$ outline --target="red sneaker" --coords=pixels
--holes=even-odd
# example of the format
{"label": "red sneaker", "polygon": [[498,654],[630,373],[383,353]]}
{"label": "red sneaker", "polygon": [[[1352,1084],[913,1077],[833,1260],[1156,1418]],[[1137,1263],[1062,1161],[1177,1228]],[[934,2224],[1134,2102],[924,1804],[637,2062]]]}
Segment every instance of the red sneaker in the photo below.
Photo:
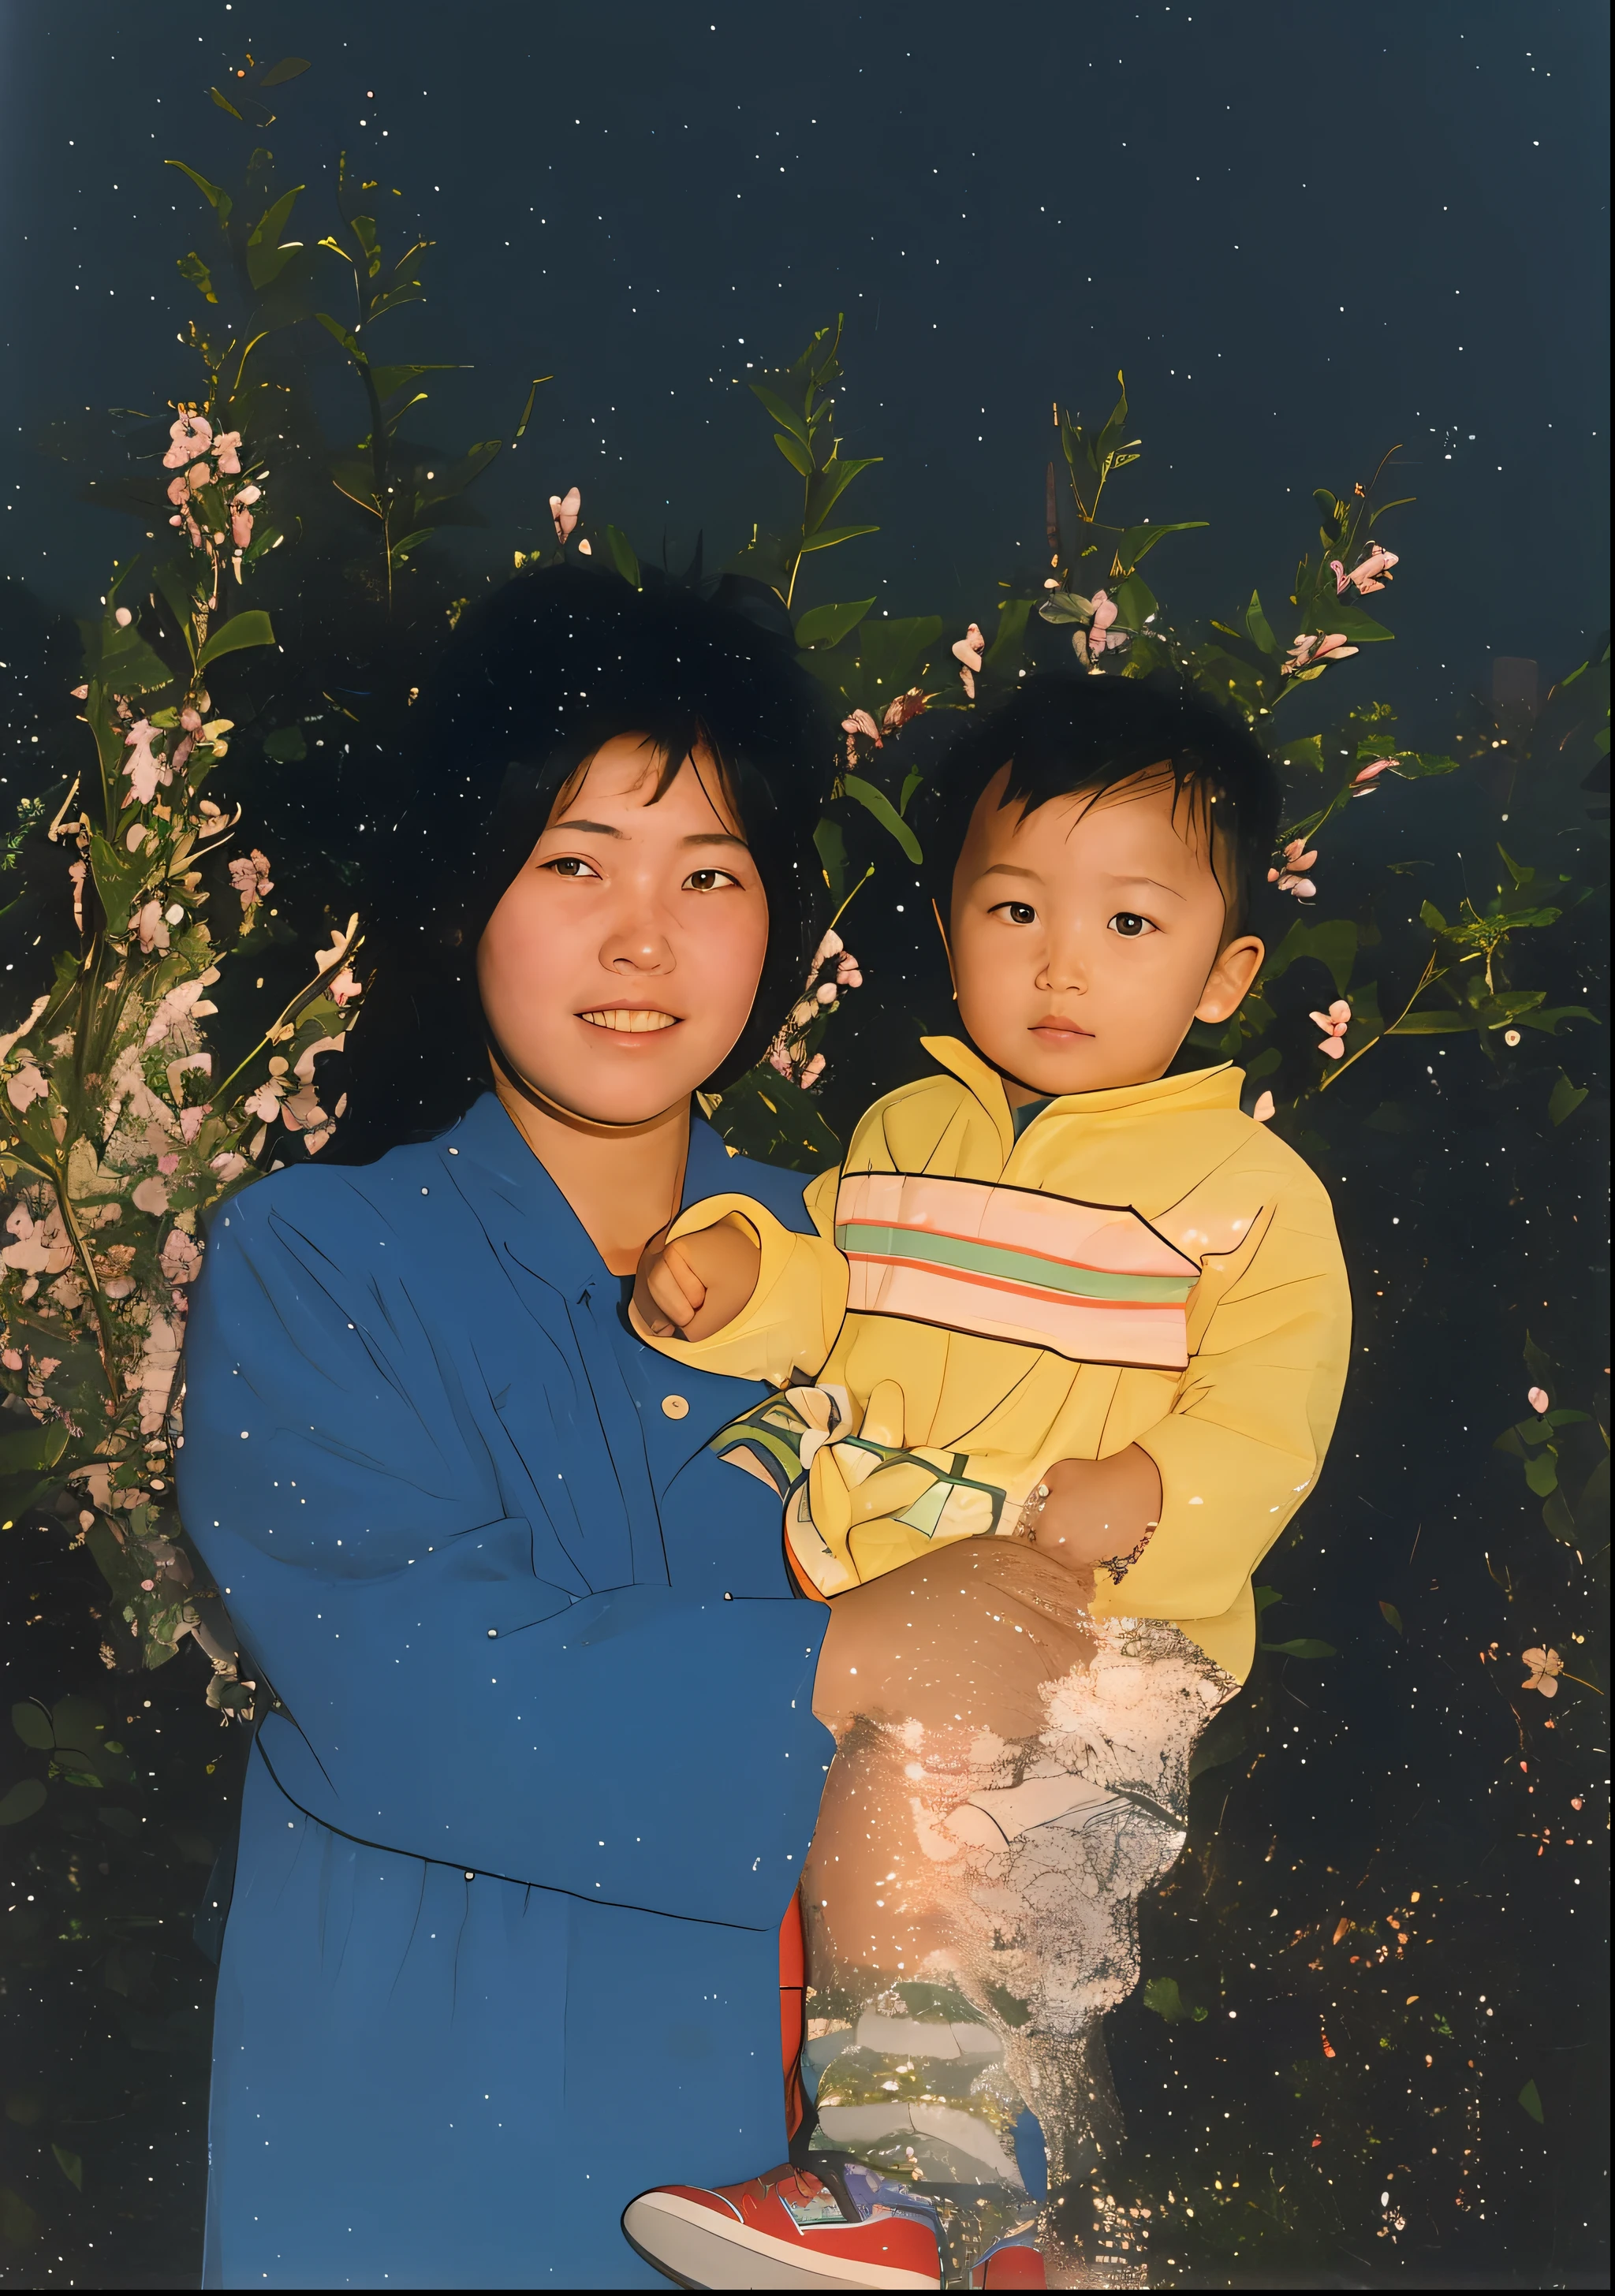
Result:
{"label": "red sneaker", "polygon": [[1044,2259],[1037,2248],[1027,2240],[1015,2240],[1005,2243],[988,2251],[972,2270],[971,2284],[973,2289],[990,2292],[1014,2289],[1045,2289],[1047,2285]]}
{"label": "red sneaker", "polygon": [[827,2178],[785,2165],[748,2183],[711,2189],[671,2185],[644,2193],[629,2203],[622,2220],[625,2237],[642,2258],[684,2288],[771,2290],[810,2289],[938,2290],[941,2284],[940,2247],[931,2203],[854,2162],[832,2169],[826,2163]]}

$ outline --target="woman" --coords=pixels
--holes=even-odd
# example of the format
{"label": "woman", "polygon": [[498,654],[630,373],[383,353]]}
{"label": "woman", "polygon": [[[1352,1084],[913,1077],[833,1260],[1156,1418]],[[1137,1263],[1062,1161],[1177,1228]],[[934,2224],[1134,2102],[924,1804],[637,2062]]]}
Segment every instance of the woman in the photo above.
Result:
{"label": "woman", "polygon": [[[668,2172],[708,2185],[784,2150],[775,2008],[777,1933],[808,1842],[832,1742],[810,1706],[825,1611],[791,1595],[771,1495],[704,1449],[705,1438],[763,1390],[732,1379],[671,1374],[627,1328],[625,1292],[648,1235],[734,1171],[691,1095],[751,1063],[799,985],[811,943],[817,760],[832,754],[810,689],[775,640],[730,611],[574,567],[512,583],[464,636],[433,709],[440,787],[398,830],[378,939],[389,960],[356,1042],[355,1127],[376,1162],[283,1171],[231,1201],[215,1221],[189,1339],[181,1495],[186,1522],[219,1581],[268,1707],[251,1752],[216,2011],[208,2285],[659,2286],[618,2229],[626,2200]],[[799,1177],[749,1166],[744,1183],[785,1221],[804,1224]]]}

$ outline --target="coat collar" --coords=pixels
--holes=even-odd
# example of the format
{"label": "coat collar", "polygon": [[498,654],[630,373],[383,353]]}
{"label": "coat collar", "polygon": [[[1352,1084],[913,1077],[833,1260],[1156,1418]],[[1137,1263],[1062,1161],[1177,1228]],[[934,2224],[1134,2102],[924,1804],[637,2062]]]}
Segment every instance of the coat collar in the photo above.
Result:
{"label": "coat collar", "polygon": [[[1202,1109],[1237,1109],[1245,1075],[1227,1062],[1213,1067],[1136,1084],[1054,1097],[1038,1120],[1061,1114],[1098,1116],[1135,1111],[1140,1114]],[[993,1119],[998,1130],[1006,1161],[1016,1142],[1012,1117],[999,1073],[971,1048],[958,1039],[942,1037],[922,1038],[922,1047],[938,1064],[963,1083]]]}
{"label": "coat collar", "polygon": [[[463,1118],[433,1145],[450,1178],[476,1201],[530,1269],[571,1299],[602,1284],[617,1292],[623,1280],[611,1274],[559,1185],[527,1144],[495,1092],[484,1092]],[[680,1208],[729,1187],[729,1160],[720,1137],[693,1110]]]}

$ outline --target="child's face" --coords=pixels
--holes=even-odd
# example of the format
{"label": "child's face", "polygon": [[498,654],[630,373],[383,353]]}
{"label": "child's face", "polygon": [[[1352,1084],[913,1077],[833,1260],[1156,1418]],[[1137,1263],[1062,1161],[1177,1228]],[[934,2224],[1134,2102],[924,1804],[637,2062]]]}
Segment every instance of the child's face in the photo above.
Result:
{"label": "child's face", "polygon": [[954,880],[950,942],[961,1021],[974,1044],[1007,1078],[1012,1103],[1152,1080],[1163,1075],[1195,1018],[1216,1023],[1230,1018],[1254,978],[1265,954],[1262,941],[1248,934],[1225,942],[1226,910],[1200,808],[1176,794],[1170,773],[1141,775],[1106,792],[1052,800],[1030,814],[997,803],[1010,774],[1005,765],[978,800]]}

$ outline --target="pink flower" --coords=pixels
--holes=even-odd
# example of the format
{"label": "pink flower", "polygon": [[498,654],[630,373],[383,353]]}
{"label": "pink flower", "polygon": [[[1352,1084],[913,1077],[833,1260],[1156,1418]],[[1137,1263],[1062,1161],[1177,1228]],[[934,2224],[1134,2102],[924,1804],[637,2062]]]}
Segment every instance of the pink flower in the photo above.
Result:
{"label": "pink flower", "polygon": [[852,767],[857,763],[857,740],[861,736],[872,740],[877,748],[883,746],[880,727],[869,711],[858,709],[841,722],[841,729],[847,735],[848,766]]}
{"label": "pink flower", "polygon": [[173,1286],[191,1283],[200,1272],[202,1259],[201,1247],[181,1229],[173,1228],[165,1240],[160,1256],[160,1264],[166,1278]]}
{"label": "pink flower", "polygon": [[212,442],[211,426],[202,415],[181,410],[176,422],[170,426],[171,445],[163,458],[163,467],[173,469],[180,467],[193,460],[198,453],[206,453]]}
{"label": "pink flower", "polygon": [[1361,767],[1353,777],[1352,786],[1356,788],[1372,783],[1374,779],[1387,770],[1393,770],[1396,761],[1391,758],[1381,758],[1367,764]]}
{"label": "pink flower", "polygon": [[222,1185],[228,1185],[246,1173],[250,1168],[246,1158],[235,1151],[225,1151],[210,1159],[210,1167],[217,1176]]}
{"label": "pink flower", "polygon": [[178,1155],[171,1152],[159,1157],[157,1160],[157,1168],[160,1173],[168,1176],[178,1169],[179,1160]]}
{"label": "pink flower", "polygon": [[1097,655],[1116,643],[1106,636],[1117,617],[1118,608],[1103,588],[1093,594],[1093,619],[1086,633],[1090,655]]}
{"label": "pink flower", "polygon": [[1326,1013],[1315,1011],[1308,1016],[1324,1033],[1318,1048],[1326,1057],[1337,1061],[1342,1057],[1344,1037],[1352,1017],[1350,1004],[1343,999],[1336,999]]}
{"label": "pink flower", "polygon": [[48,1086],[41,1071],[31,1060],[25,1059],[23,1065],[17,1070],[8,1080],[6,1087],[7,1096],[20,1113],[26,1111],[31,1103],[48,1095]]}
{"label": "pink flower", "polygon": [[767,1056],[770,1065],[783,1077],[790,1078],[792,1071],[789,1053],[783,1042],[777,1040],[770,1046]]}
{"label": "pink flower", "polygon": [[564,544],[578,523],[581,499],[579,488],[572,486],[564,496],[553,496],[548,499],[557,540]]}
{"label": "pink flower", "polygon": [[118,627],[129,627],[133,621],[132,611],[126,607],[119,607],[115,610],[114,619]]}
{"label": "pink flower", "polygon": [[961,665],[960,675],[967,696],[973,701],[975,693],[975,675],[981,670],[986,643],[979,626],[971,621],[964,638],[952,644],[951,652]]}
{"label": "pink flower", "polygon": [[1259,1123],[1266,1123],[1272,1120],[1276,1112],[1274,1096],[1270,1090],[1264,1090],[1256,1103],[1252,1111],[1253,1119]]}
{"label": "pink flower", "polygon": [[227,431],[217,435],[212,441],[212,449],[220,474],[229,476],[239,475],[241,468],[239,452],[242,441],[240,431]]}
{"label": "pink flower", "polygon": [[72,889],[73,913],[76,929],[82,934],[84,928],[83,894],[86,875],[86,864],[82,860],[76,860],[69,865],[70,880]]}
{"label": "pink flower", "polygon": [[816,1054],[803,1069],[798,1080],[800,1088],[806,1090],[817,1082],[824,1070],[826,1064],[824,1054]]}
{"label": "pink flower", "polygon": [[255,848],[249,857],[238,857],[228,863],[228,872],[233,888],[237,891],[244,913],[254,907],[266,892],[274,889],[268,872],[270,865],[266,856]]}
{"label": "pink flower", "polygon": [[204,1119],[211,1111],[210,1105],[189,1106],[179,1111],[179,1122],[182,1138],[188,1145],[194,1143]]}
{"label": "pink flower", "polygon": [[134,754],[125,762],[124,772],[130,777],[134,797],[142,804],[151,803],[159,784],[168,784],[172,780],[172,767],[152,747],[154,740],[160,738],[150,722],[143,718],[135,722],[125,738],[125,744]]}
{"label": "pink flower", "polygon": [[858,962],[852,953],[845,951],[839,959],[836,975],[837,986],[857,989],[863,986],[863,977]]}
{"label": "pink flower", "polygon": [[1267,882],[1276,885],[1280,891],[1291,894],[1299,899],[1310,899],[1316,897],[1316,884],[1303,873],[1315,865],[1318,857],[1317,850],[1303,851],[1301,838],[1291,840],[1284,849],[1282,868],[1269,868]]}
{"label": "pink flower", "polygon": [[887,706],[881,721],[883,732],[896,733],[914,718],[925,711],[928,706],[928,698],[920,687],[914,686],[898,697]]}
{"label": "pink flower", "polygon": [[1537,1690],[1545,1699],[1556,1696],[1558,1685],[1556,1678],[1563,1669],[1563,1660],[1555,1649],[1537,1646],[1527,1649],[1520,1656],[1529,1670],[1527,1679],[1520,1687]]}
{"label": "pink flower", "polygon": [[166,951],[169,946],[169,936],[160,900],[153,898],[142,906],[134,922],[142,952],[149,955],[152,950]]}
{"label": "pink flower", "polygon": [[6,1348],[0,1355],[0,1361],[6,1368],[14,1372],[23,1369],[23,1358],[20,1353],[13,1348]]}
{"label": "pink flower", "polygon": [[1359,649],[1346,644],[1343,634],[1335,633],[1320,636],[1299,634],[1292,643],[1291,653],[1282,665],[1282,675],[1298,675],[1307,669],[1319,668],[1327,660],[1343,659],[1357,652]]}
{"label": "pink flower", "polygon": [[1398,554],[1385,550],[1371,542],[1369,554],[1338,586],[1337,595],[1347,581],[1355,586],[1360,595],[1367,595],[1382,590],[1390,576],[1390,570],[1400,562]]}
{"label": "pink flower", "polygon": [[1550,1397],[1541,1387],[1534,1386],[1528,1390],[1528,1401],[1534,1412],[1540,1415],[1546,1414],[1550,1406]]}
{"label": "pink flower", "polygon": [[201,731],[202,724],[201,716],[194,707],[187,705],[180,711],[180,726],[185,733],[194,735]]}
{"label": "pink flower", "polygon": [[335,979],[327,985],[327,994],[340,1005],[344,1005],[360,993],[360,984],[349,968],[344,967]]}

